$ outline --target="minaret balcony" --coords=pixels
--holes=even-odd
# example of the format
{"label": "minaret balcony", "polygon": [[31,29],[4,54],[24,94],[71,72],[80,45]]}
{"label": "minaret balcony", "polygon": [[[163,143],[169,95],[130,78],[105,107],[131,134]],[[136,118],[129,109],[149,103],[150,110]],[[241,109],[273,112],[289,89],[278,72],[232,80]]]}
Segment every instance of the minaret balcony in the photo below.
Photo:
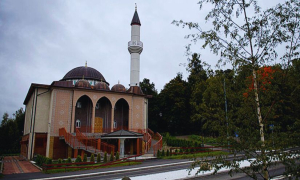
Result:
{"label": "minaret balcony", "polygon": [[144,48],[143,47],[143,43],[140,41],[129,41],[128,44],[128,48],[132,46],[136,46]]}
{"label": "minaret balcony", "polygon": [[143,43],[140,41],[129,41],[128,44],[128,49],[130,53],[141,53],[143,49]]}

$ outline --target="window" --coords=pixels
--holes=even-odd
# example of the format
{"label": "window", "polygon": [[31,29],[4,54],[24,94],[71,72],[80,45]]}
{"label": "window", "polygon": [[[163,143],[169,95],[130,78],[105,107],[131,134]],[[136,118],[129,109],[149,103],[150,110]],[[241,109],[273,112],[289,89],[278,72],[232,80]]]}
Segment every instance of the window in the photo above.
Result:
{"label": "window", "polygon": [[80,128],[81,126],[81,122],[78,118],[76,121],[76,128]]}
{"label": "window", "polygon": [[117,121],[114,121],[113,127],[116,128],[117,128]]}

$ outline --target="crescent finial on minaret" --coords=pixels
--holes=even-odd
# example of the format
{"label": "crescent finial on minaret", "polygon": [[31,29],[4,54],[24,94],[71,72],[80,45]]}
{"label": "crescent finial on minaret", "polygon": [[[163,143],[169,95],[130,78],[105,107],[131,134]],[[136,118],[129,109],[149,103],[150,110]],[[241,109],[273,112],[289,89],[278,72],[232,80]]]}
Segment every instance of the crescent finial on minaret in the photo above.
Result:
{"label": "crescent finial on minaret", "polygon": [[137,4],[135,2],[135,11],[137,11]]}
{"label": "crescent finial on minaret", "polygon": [[87,60],[85,63],[85,67],[87,67]]}

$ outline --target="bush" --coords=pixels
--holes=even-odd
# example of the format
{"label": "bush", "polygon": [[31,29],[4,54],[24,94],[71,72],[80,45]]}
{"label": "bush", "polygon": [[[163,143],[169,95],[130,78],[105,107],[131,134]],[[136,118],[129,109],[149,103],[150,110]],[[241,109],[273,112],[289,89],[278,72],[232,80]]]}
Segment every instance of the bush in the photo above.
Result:
{"label": "bush", "polygon": [[165,156],[165,152],[163,148],[161,155],[161,156]]}
{"label": "bush", "polygon": [[95,158],[93,153],[90,158],[90,162],[95,162]]}
{"label": "bush", "polygon": [[87,162],[87,154],[84,154],[83,162]]}
{"label": "bush", "polygon": [[51,158],[47,158],[46,163],[47,164],[52,164],[52,159]]}
{"label": "bush", "polygon": [[100,163],[101,161],[101,156],[99,152],[97,155],[97,163]]}
{"label": "bush", "polygon": [[106,163],[108,159],[107,158],[107,151],[106,153],[105,151],[104,156],[103,162]]}
{"label": "bush", "polygon": [[175,155],[178,155],[178,150],[176,148],[175,153]]}
{"label": "bush", "polygon": [[47,158],[44,156],[38,154],[36,160],[36,164],[41,167],[42,165],[46,163]]}
{"label": "bush", "polygon": [[82,161],[81,156],[79,155],[78,155],[75,161],[77,163],[83,162]]}
{"label": "bush", "polygon": [[68,163],[72,163],[71,157],[68,157],[67,162]]}
{"label": "bush", "polygon": [[114,157],[113,152],[111,152],[110,157],[110,161],[114,161]]}
{"label": "bush", "polygon": [[60,158],[59,158],[57,163],[60,164],[62,163],[62,159]]}
{"label": "bush", "polygon": [[181,155],[183,153],[183,149],[180,149],[179,153],[180,152]]}
{"label": "bush", "polygon": [[167,149],[166,156],[169,156],[170,154],[169,149]]}
{"label": "bush", "polygon": [[116,155],[116,160],[117,160],[121,159],[119,157],[119,152],[117,150]]}
{"label": "bush", "polygon": [[160,157],[161,156],[160,151],[158,148],[157,153],[157,157]]}

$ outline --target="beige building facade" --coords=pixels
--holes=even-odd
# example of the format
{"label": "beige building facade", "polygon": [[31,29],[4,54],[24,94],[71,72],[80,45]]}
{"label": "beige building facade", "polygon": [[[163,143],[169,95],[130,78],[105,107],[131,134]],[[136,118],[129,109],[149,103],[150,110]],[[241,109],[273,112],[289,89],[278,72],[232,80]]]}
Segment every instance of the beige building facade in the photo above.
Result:
{"label": "beige building facade", "polygon": [[132,154],[142,154],[147,150],[147,146],[149,135],[147,131],[148,127],[148,96],[143,93],[139,86],[139,77],[140,55],[143,49],[143,45],[139,38],[140,29],[141,24],[138,15],[136,10],[131,23],[133,36],[138,38],[133,38],[128,44],[128,49],[131,55],[131,79],[130,88],[126,89],[123,85],[117,84],[110,88],[108,83],[99,71],[86,65],[72,69],[60,81],[53,81],[50,85],[40,84],[31,84],[24,102],[26,109],[25,114],[24,135],[21,142],[21,154],[28,159],[32,159],[35,155],[39,154],[53,159],[75,157],[80,154],[102,153],[106,151],[109,153],[121,152],[121,155]]}

